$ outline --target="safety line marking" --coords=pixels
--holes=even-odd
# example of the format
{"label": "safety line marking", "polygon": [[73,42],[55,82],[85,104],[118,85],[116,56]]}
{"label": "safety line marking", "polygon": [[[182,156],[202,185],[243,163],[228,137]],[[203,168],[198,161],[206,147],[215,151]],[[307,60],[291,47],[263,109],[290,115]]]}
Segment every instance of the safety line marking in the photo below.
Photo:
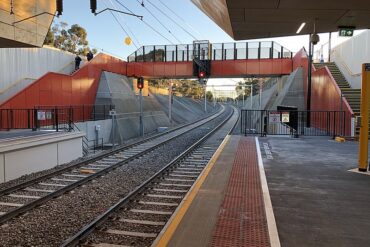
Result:
{"label": "safety line marking", "polygon": [[258,162],[258,168],[259,166],[261,184],[264,202],[265,208],[265,212],[267,221],[268,229],[270,240],[271,247],[281,247],[277,228],[275,219],[272,205],[268,187],[266,176],[263,164],[258,137],[255,137],[256,146]]}

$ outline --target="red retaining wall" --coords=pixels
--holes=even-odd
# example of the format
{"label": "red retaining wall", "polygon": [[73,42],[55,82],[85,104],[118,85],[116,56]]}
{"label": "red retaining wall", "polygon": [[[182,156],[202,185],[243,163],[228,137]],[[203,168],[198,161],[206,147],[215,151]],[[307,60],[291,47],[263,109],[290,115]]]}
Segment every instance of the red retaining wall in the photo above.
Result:
{"label": "red retaining wall", "polygon": [[[336,133],[341,133],[340,130],[341,127],[345,129],[345,135],[351,135],[351,117],[353,116],[353,112],[346,99],[341,97],[341,91],[327,67],[326,66],[317,70],[313,67],[312,68],[311,101],[311,111],[339,111],[342,109],[345,113],[345,122],[341,124],[337,113],[335,121],[334,120],[334,116],[327,116],[331,118],[331,126],[320,126],[319,121],[315,121],[315,117],[312,117],[312,125],[319,128],[326,129],[329,127],[336,130]],[[307,101],[307,90],[308,82],[307,78],[308,60],[308,55],[303,47],[293,58],[293,70],[299,67],[303,68],[305,81],[304,79],[305,104]]]}

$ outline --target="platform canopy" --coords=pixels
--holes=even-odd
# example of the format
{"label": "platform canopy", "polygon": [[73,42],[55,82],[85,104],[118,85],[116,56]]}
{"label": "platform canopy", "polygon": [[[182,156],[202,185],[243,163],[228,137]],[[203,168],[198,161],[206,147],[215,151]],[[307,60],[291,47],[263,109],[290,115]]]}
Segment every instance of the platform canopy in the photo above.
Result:
{"label": "platform canopy", "polygon": [[[53,18],[52,14],[56,11],[55,1],[49,0],[16,0],[12,1],[8,0],[0,0],[0,48],[11,47],[40,47],[42,46]],[[49,13],[49,14],[45,14],[17,23],[16,22],[45,12]]]}
{"label": "platform canopy", "polygon": [[303,22],[306,24],[299,34],[309,34],[313,32],[316,19],[316,32],[318,33],[339,31],[339,27],[354,27],[357,29],[365,29],[370,28],[370,0],[265,0],[191,0],[199,8],[232,37],[236,40],[288,36],[297,35],[297,31]]}

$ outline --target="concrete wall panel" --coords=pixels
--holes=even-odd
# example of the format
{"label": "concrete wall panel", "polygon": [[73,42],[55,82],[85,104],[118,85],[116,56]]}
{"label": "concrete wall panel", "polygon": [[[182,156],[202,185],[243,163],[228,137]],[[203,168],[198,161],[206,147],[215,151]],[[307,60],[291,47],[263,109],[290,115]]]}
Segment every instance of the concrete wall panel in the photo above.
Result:
{"label": "concrete wall panel", "polygon": [[81,138],[77,138],[79,139],[74,139],[65,141],[58,143],[58,165],[60,165],[68,162],[77,158],[82,157],[82,151]]}
{"label": "concrete wall panel", "polygon": [[0,183],[6,182],[5,181],[5,167],[4,158],[4,154],[0,154]]}
{"label": "concrete wall panel", "polygon": [[8,181],[19,177],[23,175],[32,173],[55,167],[56,165],[63,164],[82,156],[82,139],[83,133],[73,132],[75,133],[62,133],[46,134],[39,136],[33,136],[24,138],[21,140],[3,140],[0,144],[0,182]]}
{"label": "concrete wall panel", "polygon": [[52,143],[54,144],[45,145],[16,151],[5,154],[5,162],[6,166],[5,171],[5,180],[8,181],[19,177],[23,175],[32,173],[51,168],[57,165],[57,143]]}
{"label": "concrete wall panel", "polygon": [[[56,9],[55,5],[55,1],[43,0],[18,0],[16,1],[0,1],[1,16],[0,29],[2,31],[0,34],[0,47],[25,47],[36,46],[41,47],[43,43],[49,27],[54,17],[48,14],[47,14],[21,22],[13,24],[13,22],[25,19],[26,18],[43,12],[54,13]],[[10,14],[10,3],[14,3],[14,14]]]}

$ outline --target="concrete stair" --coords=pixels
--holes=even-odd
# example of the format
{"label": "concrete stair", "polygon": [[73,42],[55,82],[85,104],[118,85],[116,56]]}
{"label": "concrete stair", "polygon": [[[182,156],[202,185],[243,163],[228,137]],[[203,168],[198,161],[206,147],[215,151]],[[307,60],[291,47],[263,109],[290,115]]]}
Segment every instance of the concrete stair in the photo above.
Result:
{"label": "concrete stair", "polygon": [[[316,69],[323,68],[321,67],[327,66],[329,70],[336,82],[342,93],[342,94],[346,99],[355,115],[355,116],[359,116],[360,114],[361,89],[353,89],[343,75],[337,66],[334,62],[329,62],[327,63],[315,63],[314,65]],[[356,135],[359,135],[359,128],[356,128]],[[369,131],[370,129],[370,123],[369,125]]]}

